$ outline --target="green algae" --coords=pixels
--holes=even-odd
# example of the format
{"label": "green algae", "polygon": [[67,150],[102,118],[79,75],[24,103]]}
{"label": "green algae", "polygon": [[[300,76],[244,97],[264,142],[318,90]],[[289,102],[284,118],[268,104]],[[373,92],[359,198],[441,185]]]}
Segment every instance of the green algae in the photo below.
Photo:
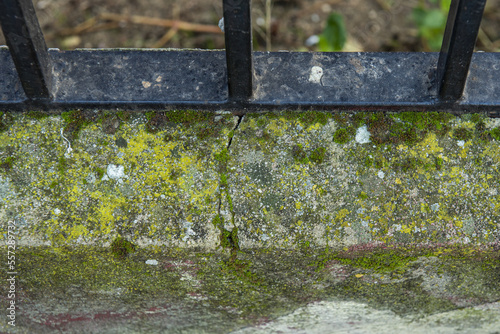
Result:
{"label": "green algae", "polygon": [[[274,248],[238,250],[237,257],[218,252],[208,253],[202,251],[159,247],[138,247],[127,256],[114,256],[111,248],[88,246],[58,247],[19,247],[19,270],[23,275],[17,286],[27,303],[25,309],[38,303],[47,303],[47,290],[57,297],[58,304],[73,300],[78,289],[79,303],[87,303],[86,308],[92,310],[95,300],[101,303],[104,296],[114,296],[126,302],[128,310],[137,310],[156,301],[184,304],[194,302],[226,315],[241,324],[251,324],[263,318],[272,319],[313,301],[336,299],[362,301],[377,309],[389,309],[398,315],[416,317],[494,301],[500,298],[500,279],[497,274],[500,267],[500,252],[493,247],[476,247],[460,245],[401,245],[388,247],[383,245],[360,245],[342,249],[325,249],[308,247],[301,250],[287,250]],[[5,289],[8,282],[1,282],[0,286]]]}

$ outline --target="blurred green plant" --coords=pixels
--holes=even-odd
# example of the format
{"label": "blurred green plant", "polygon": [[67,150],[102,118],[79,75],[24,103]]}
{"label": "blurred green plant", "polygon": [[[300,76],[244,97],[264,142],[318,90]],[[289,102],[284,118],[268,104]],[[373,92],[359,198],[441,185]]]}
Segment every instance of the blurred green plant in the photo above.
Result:
{"label": "blurred green plant", "polygon": [[[451,4],[451,0],[428,0],[428,2],[424,0],[420,0],[419,5],[413,9],[412,17],[418,28],[418,32],[424,46],[425,51],[439,51],[441,47],[447,19],[448,12]],[[436,7],[437,3],[439,8],[431,8]]]}
{"label": "blurred green plant", "polygon": [[331,13],[328,18],[326,26],[322,33],[319,37],[319,41],[318,46],[319,51],[326,52],[341,51],[345,45],[346,39],[346,30],[343,18],[340,14],[336,13]]}

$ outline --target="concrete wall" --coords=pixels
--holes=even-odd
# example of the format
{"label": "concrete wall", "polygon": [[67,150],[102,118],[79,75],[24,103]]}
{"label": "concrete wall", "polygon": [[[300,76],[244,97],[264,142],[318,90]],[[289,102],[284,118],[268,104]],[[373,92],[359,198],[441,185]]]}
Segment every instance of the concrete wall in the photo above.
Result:
{"label": "concrete wall", "polygon": [[120,236],[137,243],[213,249],[219,246],[231,249],[277,245],[286,248],[319,245],[341,245],[371,242],[463,242],[480,243],[498,240],[500,227],[499,161],[500,120],[487,118],[480,114],[469,114],[458,117],[444,113],[351,113],[290,112],[255,114],[238,117],[226,112],[210,113],[189,111],[150,113],[96,111],[69,111],[61,114],[33,112],[21,113],[2,113],[0,128],[0,228],[4,239],[8,221],[16,221],[20,244],[106,244]]}

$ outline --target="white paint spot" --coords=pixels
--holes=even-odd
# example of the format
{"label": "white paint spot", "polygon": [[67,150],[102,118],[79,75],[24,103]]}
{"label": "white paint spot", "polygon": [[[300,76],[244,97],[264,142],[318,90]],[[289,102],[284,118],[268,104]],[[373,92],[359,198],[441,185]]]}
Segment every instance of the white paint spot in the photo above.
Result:
{"label": "white paint spot", "polygon": [[321,84],[321,79],[323,75],[323,70],[321,67],[317,66],[313,66],[311,69],[311,71],[309,79],[310,82]]}
{"label": "white paint spot", "polygon": [[142,81],[142,84],[144,88],[149,88],[151,86],[151,82],[146,81]]}
{"label": "white paint spot", "polygon": [[107,166],[107,176],[112,179],[119,179],[128,177],[124,174],[124,167],[122,166],[111,164]]}
{"label": "white paint spot", "polygon": [[377,174],[378,177],[382,179],[384,178],[385,174],[384,172],[380,170]]}
{"label": "white paint spot", "polygon": [[224,32],[224,18],[222,17],[219,22],[218,25],[222,32]]}
{"label": "white paint spot", "polygon": [[463,147],[465,143],[463,140],[459,140],[458,142],[457,140],[457,145],[461,147]]}
{"label": "white paint spot", "polygon": [[369,143],[370,141],[370,134],[368,130],[366,125],[364,125],[357,129],[357,130],[355,138],[356,142],[360,144]]}
{"label": "white paint spot", "polygon": [[158,261],[153,259],[149,259],[145,261],[146,264],[151,265],[158,265]]}
{"label": "white paint spot", "polygon": [[433,204],[431,206],[431,210],[436,211],[438,211],[440,206],[440,204],[438,203]]}

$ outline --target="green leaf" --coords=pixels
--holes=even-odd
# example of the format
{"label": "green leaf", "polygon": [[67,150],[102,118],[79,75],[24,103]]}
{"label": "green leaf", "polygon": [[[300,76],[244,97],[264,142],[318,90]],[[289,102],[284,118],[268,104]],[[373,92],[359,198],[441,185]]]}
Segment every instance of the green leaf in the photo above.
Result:
{"label": "green leaf", "polygon": [[341,15],[337,13],[333,13],[329,15],[327,20],[327,24],[323,32],[320,36],[319,45],[319,50],[324,52],[337,51],[341,51],[345,45],[346,39],[346,31],[343,19]]}
{"label": "green leaf", "polygon": [[441,0],[440,3],[440,5],[441,11],[447,14],[450,8],[451,4],[451,0]]}
{"label": "green leaf", "polygon": [[447,17],[447,13],[441,10],[437,9],[429,9],[421,7],[418,7],[413,10],[412,17],[418,27],[419,34],[427,44],[432,51],[438,51],[441,45],[446,23]]}

